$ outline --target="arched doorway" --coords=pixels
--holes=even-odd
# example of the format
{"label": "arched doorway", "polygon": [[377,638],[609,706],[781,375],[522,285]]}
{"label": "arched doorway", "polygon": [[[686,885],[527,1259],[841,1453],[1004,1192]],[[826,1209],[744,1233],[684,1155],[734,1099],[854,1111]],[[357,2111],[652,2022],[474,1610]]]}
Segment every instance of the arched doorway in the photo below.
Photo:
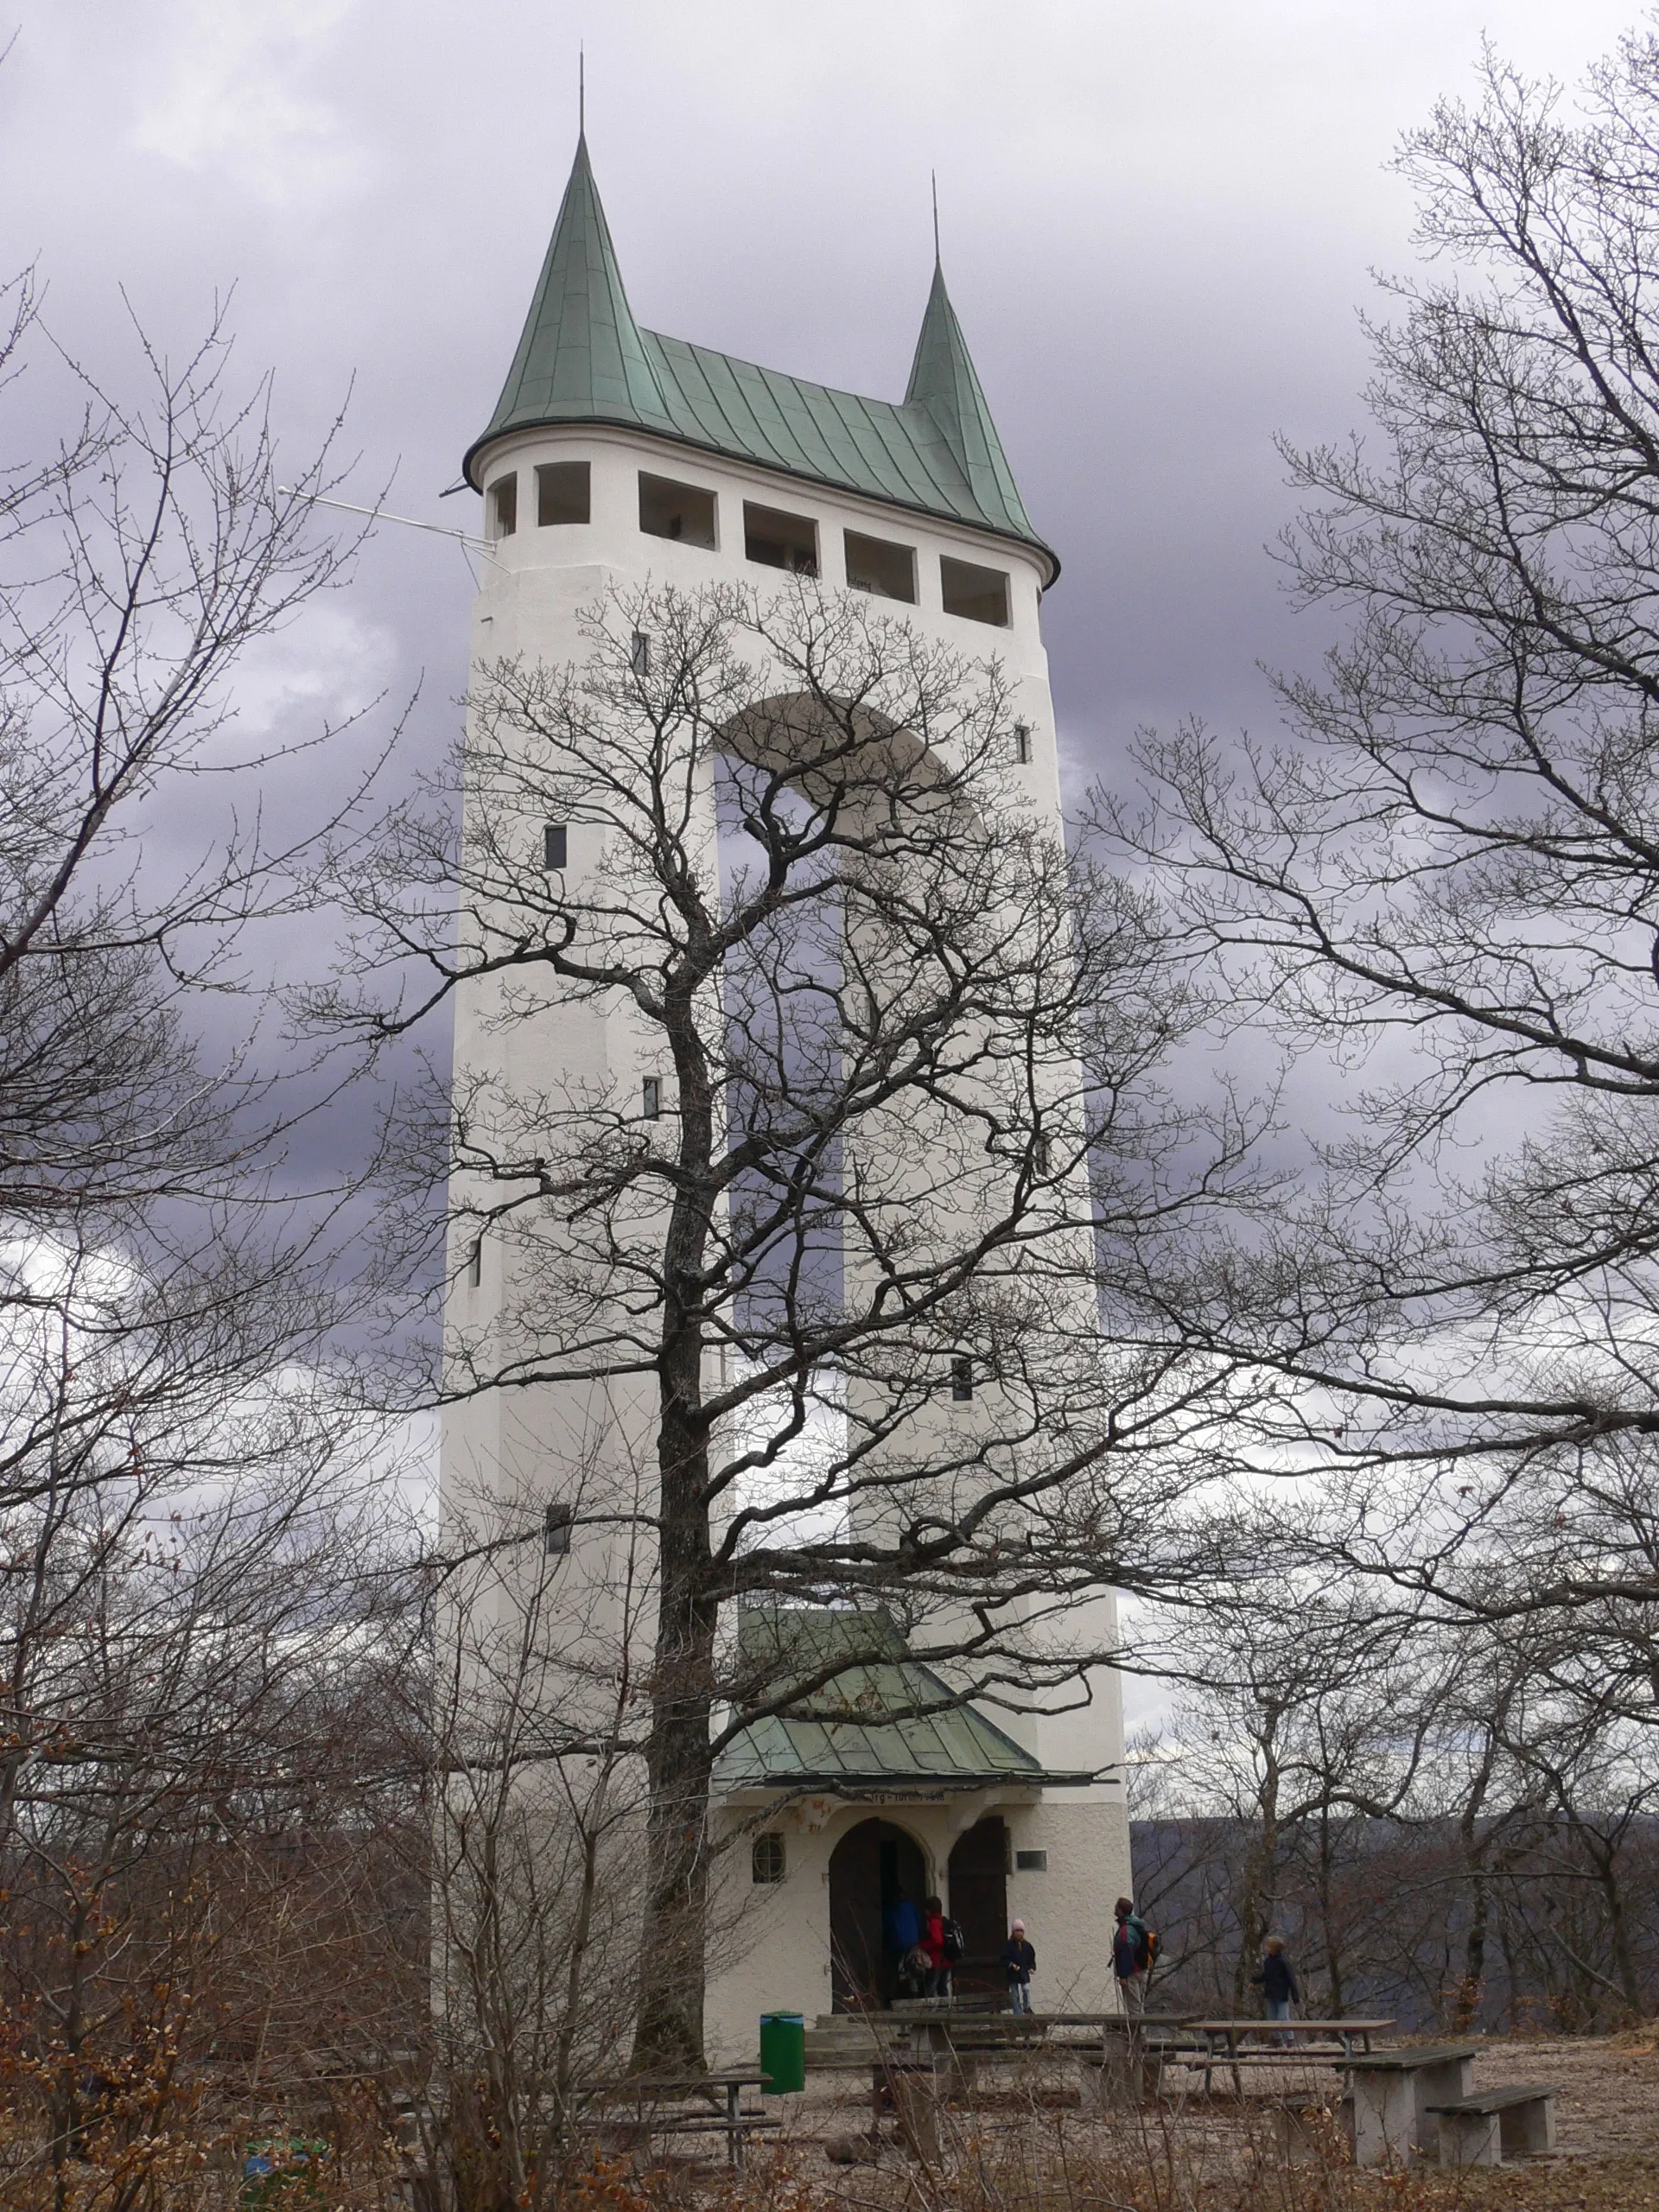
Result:
{"label": "arched doorway", "polygon": [[1001,1953],[1008,1935],[1007,1888],[1008,1834],[1001,1815],[986,1816],[957,1840],[948,1862],[950,1909],[963,1931],[963,1955],[953,1974],[953,1986],[958,1994],[999,1992],[1007,1987]]}
{"label": "arched doorway", "polygon": [[831,1953],[832,2010],[842,2012],[883,2006],[891,2000],[896,1961],[887,1955],[883,1939],[883,1914],[901,1891],[919,1907],[927,1889],[926,1864],[920,1847],[906,1831],[887,1821],[873,1818],[859,1822],[836,1845],[830,1859],[830,1919]]}

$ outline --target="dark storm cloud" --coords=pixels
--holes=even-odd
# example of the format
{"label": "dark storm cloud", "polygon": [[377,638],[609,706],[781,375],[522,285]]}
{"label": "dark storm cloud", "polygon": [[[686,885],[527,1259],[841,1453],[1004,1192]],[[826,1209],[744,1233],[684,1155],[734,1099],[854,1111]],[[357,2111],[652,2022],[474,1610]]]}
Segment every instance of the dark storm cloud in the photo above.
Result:
{"label": "dark storm cloud", "polygon": [[[517,0],[465,8],[429,0],[23,0],[17,41],[0,78],[0,192],[9,262],[39,255],[57,333],[117,378],[128,352],[120,286],[149,328],[176,350],[232,284],[241,366],[276,368],[278,414],[297,445],[318,429],[348,389],[360,488],[421,518],[471,523],[472,495],[439,502],[505,372],[571,156],[577,41],[587,41],[591,145],[635,310],[644,323],[817,378],[892,397],[901,391],[929,274],[928,169],[938,169],[947,274],[1029,508],[1066,561],[1046,621],[1062,721],[1078,769],[1109,765],[1134,726],[1198,710],[1228,726],[1269,714],[1255,663],[1308,657],[1260,550],[1289,513],[1271,434],[1335,435],[1357,420],[1364,358],[1353,317],[1370,268],[1407,259],[1410,206],[1381,167],[1397,133],[1466,81],[1483,28],[1525,67],[1574,76],[1631,18],[1605,0],[1352,0],[1129,5],[847,0],[833,10],[783,10],[758,0],[607,0],[603,8]],[[440,742],[462,681],[468,581],[460,556],[433,539],[384,530],[352,590],[265,658],[251,702],[299,725],[327,706],[426,675],[420,741]],[[41,420],[46,382],[13,415]]]}

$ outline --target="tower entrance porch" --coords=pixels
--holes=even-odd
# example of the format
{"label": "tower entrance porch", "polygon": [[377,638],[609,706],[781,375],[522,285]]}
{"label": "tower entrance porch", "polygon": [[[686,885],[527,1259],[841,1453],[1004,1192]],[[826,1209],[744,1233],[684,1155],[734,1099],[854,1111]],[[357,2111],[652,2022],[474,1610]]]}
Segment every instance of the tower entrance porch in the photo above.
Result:
{"label": "tower entrance porch", "polygon": [[920,1846],[908,1832],[891,1821],[873,1818],[859,1822],[835,1846],[829,1868],[832,2010],[838,2012],[878,2009],[891,2002],[898,1961],[883,1940],[886,1915],[902,1893],[919,1910],[927,1890],[926,1863]]}

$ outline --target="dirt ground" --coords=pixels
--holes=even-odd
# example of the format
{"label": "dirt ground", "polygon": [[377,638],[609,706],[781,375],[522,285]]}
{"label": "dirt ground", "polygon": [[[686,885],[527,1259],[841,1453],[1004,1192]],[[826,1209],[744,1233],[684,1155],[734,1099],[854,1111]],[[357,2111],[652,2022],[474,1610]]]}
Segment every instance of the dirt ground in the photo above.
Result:
{"label": "dirt ground", "polygon": [[[932,2203],[976,2212],[977,2206],[1100,2212],[1109,2203],[1135,2212],[1659,2212],[1659,2026],[1619,2037],[1483,2041],[1474,2070],[1478,2088],[1537,2081],[1554,2087],[1558,2148],[1552,2158],[1462,2174],[1422,2166],[1403,2175],[1286,2171],[1268,2148],[1268,2107],[1299,2093],[1327,2098],[1335,2082],[1332,2067],[1244,2070],[1243,2099],[1178,2093],[1139,2113],[1096,2120],[1077,2111],[1074,2079],[1065,2067],[988,2071],[971,2105],[952,2109],[944,2152],[950,2174],[924,2193]],[[826,2139],[868,2130],[868,2076],[845,2075],[792,2100],[777,2154],[819,2193],[858,2207],[914,2202],[917,2177],[897,2150],[882,2153],[880,2168],[833,2166],[824,2155]]]}

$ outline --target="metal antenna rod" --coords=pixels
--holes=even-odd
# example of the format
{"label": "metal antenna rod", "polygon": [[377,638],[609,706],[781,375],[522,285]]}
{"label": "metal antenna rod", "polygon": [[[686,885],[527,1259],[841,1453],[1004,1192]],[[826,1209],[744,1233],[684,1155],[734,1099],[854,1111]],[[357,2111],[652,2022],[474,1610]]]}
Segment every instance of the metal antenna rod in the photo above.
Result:
{"label": "metal antenna rod", "polygon": [[585,136],[585,48],[579,44],[579,136]]}
{"label": "metal antenna rod", "polygon": [[931,188],[933,234],[937,264],[940,260],[940,245],[938,201],[936,168],[930,171]]}
{"label": "metal antenna rod", "polygon": [[293,497],[378,521],[387,521],[407,527],[456,539],[498,565],[501,565],[486,542],[461,530],[396,515],[382,508],[367,508],[321,495],[280,486],[276,486],[279,496]]}

